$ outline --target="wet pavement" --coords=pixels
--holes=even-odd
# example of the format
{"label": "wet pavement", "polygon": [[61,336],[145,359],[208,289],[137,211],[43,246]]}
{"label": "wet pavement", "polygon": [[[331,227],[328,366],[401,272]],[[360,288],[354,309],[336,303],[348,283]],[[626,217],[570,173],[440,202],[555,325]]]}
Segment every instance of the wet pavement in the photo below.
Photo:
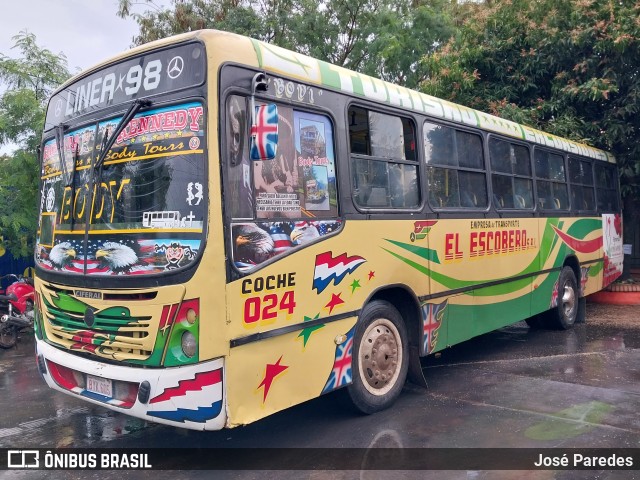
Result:
{"label": "wet pavement", "polygon": [[[217,432],[195,432],[144,422],[75,399],[48,389],[36,371],[33,340],[25,334],[16,348],[0,352],[0,447],[22,448],[87,447],[113,448],[240,447],[250,451],[262,447],[296,447],[317,448],[424,447],[629,448],[640,448],[640,327],[592,324],[580,325],[569,331],[536,331],[521,323],[460,344],[422,363],[429,386],[427,390],[408,384],[394,408],[371,416],[353,414],[341,393],[328,395],[282,412],[245,427]],[[621,471],[581,472],[575,471],[497,472],[460,471],[415,472],[331,471],[288,471],[283,461],[283,470],[267,474],[266,478],[293,479],[404,478],[469,479],[501,478],[558,479],[591,478],[622,479],[634,478],[639,472]],[[64,472],[64,478],[176,478],[176,472]],[[0,471],[0,479],[62,478],[61,472]],[[209,478],[204,472],[188,471],[197,459],[186,456],[184,462],[176,464],[180,478]],[[264,479],[266,474],[258,471],[216,472],[215,478]]]}

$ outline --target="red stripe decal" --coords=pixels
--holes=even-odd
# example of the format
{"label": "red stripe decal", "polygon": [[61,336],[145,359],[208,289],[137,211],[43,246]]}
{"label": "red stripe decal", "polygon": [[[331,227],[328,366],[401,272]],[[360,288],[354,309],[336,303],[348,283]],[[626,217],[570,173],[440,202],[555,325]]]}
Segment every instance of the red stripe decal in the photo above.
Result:
{"label": "red stripe decal", "polygon": [[603,236],[587,241],[577,239],[563,232],[556,227],[552,225],[552,227],[558,235],[562,241],[575,251],[582,253],[591,253],[596,251],[602,247],[603,243]]}

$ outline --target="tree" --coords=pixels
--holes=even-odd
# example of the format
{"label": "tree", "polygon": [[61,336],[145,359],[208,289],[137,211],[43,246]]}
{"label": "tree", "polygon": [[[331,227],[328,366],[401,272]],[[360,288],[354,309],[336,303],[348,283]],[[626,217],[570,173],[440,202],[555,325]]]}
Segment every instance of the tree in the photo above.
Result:
{"label": "tree", "polygon": [[428,76],[420,57],[435,50],[449,38],[453,31],[447,0],[396,0],[264,0],[260,2],[244,0],[173,0],[173,7],[137,14],[131,12],[131,0],[120,0],[118,15],[123,17],[133,16],[139,24],[140,34],[133,39],[137,45],[171,35],[204,28],[212,28],[242,34],[358,71],[369,74],[410,87],[415,87]]}
{"label": "tree", "polygon": [[442,97],[559,135],[599,147],[615,153],[622,173],[621,179],[628,220],[640,220],[639,196],[640,156],[640,41],[640,2],[636,0],[620,0],[609,2],[589,0],[495,0],[490,3],[465,5],[468,14],[459,34],[440,51],[426,57],[424,61],[432,75],[421,86],[425,92]]}
{"label": "tree", "polygon": [[63,54],[56,55],[37,46],[35,36],[26,32],[22,32],[13,38],[15,42],[14,48],[18,49],[20,53],[19,58],[11,58],[4,54],[0,54],[0,80],[7,88],[0,96],[0,145],[10,145],[16,148],[12,154],[0,156],[0,226],[3,246],[9,250],[16,258],[29,256],[33,251],[37,220],[37,206],[39,169],[36,151],[40,143],[44,119],[46,101],[53,89],[69,77],[66,58]]}

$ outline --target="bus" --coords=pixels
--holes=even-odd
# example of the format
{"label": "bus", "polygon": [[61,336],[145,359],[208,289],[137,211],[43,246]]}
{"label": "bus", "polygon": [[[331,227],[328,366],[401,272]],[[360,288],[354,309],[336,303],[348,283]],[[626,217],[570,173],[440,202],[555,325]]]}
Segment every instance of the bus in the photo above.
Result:
{"label": "bus", "polygon": [[215,430],[247,424],[289,407],[343,388],[358,410],[369,414],[393,405],[407,379],[424,385],[420,359],[477,336],[526,319],[531,326],[567,329],[584,320],[585,296],[604,288],[621,274],[623,257],[618,177],[614,157],[606,152],[392,84],[256,40],[220,31],[202,30],[157,41],[133,49],[77,75],[54,92],[48,104],[42,144],[39,219],[36,247],[36,353],[39,372],[52,389],[141,419],[190,429]]}

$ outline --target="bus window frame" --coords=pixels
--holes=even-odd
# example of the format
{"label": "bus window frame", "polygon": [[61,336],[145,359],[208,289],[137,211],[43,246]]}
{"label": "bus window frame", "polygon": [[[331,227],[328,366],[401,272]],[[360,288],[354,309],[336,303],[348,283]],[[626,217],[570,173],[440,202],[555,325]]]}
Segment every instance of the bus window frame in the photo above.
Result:
{"label": "bus window frame", "polygon": [[[156,286],[159,278],[165,285],[175,285],[187,282],[194,276],[207,248],[209,232],[209,209],[205,207],[200,248],[198,254],[191,263],[185,266],[152,274],[124,275],[78,275],[71,272],[47,270],[35,263],[37,275],[45,281],[56,282],[65,282],[70,285],[82,286],[88,288],[130,288],[131,284],[138,288],[148,288]],[[211,109],[208,104],[208,92],[205,86],[208,85],[205,75],[205,81],[200,85],[193,87],[183,88],[162,96],[149,97],[154,101],[151,106],[143,109],[137,113],[142,114],[149,110],[165,108],[186,103],[200,103],[203,108],[203,118],[209,121]],[[90,125],[96,125],[96,142],[99,124],[120,117],[124,114],[129,103],[122,103],[94,112],[89,112],[76,117],[77,123],[71,123],[67,131],[74,131]],[[208,186],[211,174],[210,157],[213,151],[209,141],[209,136],[213,134],[211,129],[216,128],[206,123],[205,128],[203,150],[204,164],[203,173]],[[52,135],[53,129],[43,130],[40,148],[42,152],[46,142],[56,137]],[[42,174],[42,153],[38,156],[39,182]],[[37,206],[40,205],[42,193],[39,189]],[[162,98],[161,102],[152,99]]]}
{"label": "bus window frame", "polygon": [[[551,214],[559,212],[566,215],[567,215],[573,212],[571,202],[571,197],[569,187],[569,179],[567,155],[562,151],[547,147],[542,147],[538,145],[532,144],[532,154],[531,159],[533,163],[533,174],[535,197],[537,207],[537,211],[541,212],[541,216],[554,216]],[[538,181],[560,184],[565,184],[567,195],[567,207],[554,209],[545,208],[539,204],[540,196],[538,190]],[[560,156],[562,159],[565,179],[564,182],[538,176],[538,172],[536,168],[536,161],[535,156],[537,151],[541,151]]]}
{"label": "bus window frame", "polygon": [[[419,213],[424,211],[425,204],[427,205],[425,193],[426,178],[425,174],[426,170],[422,164],[423,152],[418,139],[422,131],[417,128],[420,124],[419,117],[401,108],[388,108],[373,102],[364,102],[342,93],[346,99],[344,113],[346,135],[344,139],[346,145],[349,192],[350,202],[356,212],[363,214],[390,214],[395,215]],[[419,197],[418,205],[411,207],[374,207],[369,207],[358,204],[355,198],[355,191],[353,183],[353,176],[355,172],[354,160],[366,160],[396,164],[416,166],[416,179],[418,183],[417,193]],[[351,119],[349,114],[352,108],[360,108],[368,112],[372,111],[376,113],[391,116],[410,121],[413,127],[415,147],[415,160],[409,160],[398,158],[376,156],[368,154],[352,153],[349,129]],[[368,128],[370,132],[369,118],[367,114]]]}
{"label": "bus window frame", "polygon": [[[225,67],[237,68],[248,74],[248,79],[260,71],[233,62],[229,62],[220,66],[218,80],[221,88],[218,98],[218,150],[220,170],[222,214],[225,251],[225,258],[227,265],[227,281],[231,281],[251,275],[268,266],[308,247],[338,234],[343,230],[345,222],[345,213],[341,206],[345,200],[341,198],[341,189],[338,171],[345,168],[340,159],[341,153],[336,131],[335,111],[322,106],[305,103],[286,98],[279,98],[267,92],[256,93],[254,97],[256,102],[271,103],[297,110],[323,116],[329,120],[332,130],[334,154],[334,168],[336,172],[336,187],[337,217],[317,218],[318,221],[329,221],[333,220],[340,223],[339,228],[334,231],[315,240],[274,256],[250,269],[242,270],[235,265],[231,252],[233,251],[232,224],[237,223],[263,223],[283,221],[309,221],[314,219],[303,217],[276,219],[278,218],[258,218],[256,212],[254,203],[252,211],[253,217],[234,218],[224,201],[226,193],[225,183],[229,177],[228,169],[232,166],[228,153],[229,143],[227,113],[226,105],[230,97],[235,96],[243,97],[248,112],[251,107],[250,103],[251,91],[233,84],[222,91],[223,84],[222,80]],[[284,76],[268,73],[267,78],[296,82],[311,87],[305,83]],[[253,189],[255,184],[254,179],[254,169],[250,167],[250,181]],[[250,122],[248,120],[245,128],[248,142],[250,132]],[[250,166],[256,160],[249,160]]]}
{"label": "bus window frame", "polygon": [[[620,213],[621,207],[620,179],[619,172],[619,166],[616,164],[602,161],[595,163],[599,161],[593,161],[593,167],[596,207],[597,214],[614,213]],[[597,187],[596,168],[597,166],[602,166],[602,168],[610,170],[613,172],[613,188],[602,189]],[[603,190],[614,191],[616,200],[617,208],[608,210],[606,209],[600,209],[598,205],[598,190]]]}
{"label": "bus window frame", "polygon": [[[567,168],[570,201],[573,197],[573,188],[576,186],[583,187],[591,187],[593,194],[593,200],[594,204],[592,209],[574,208],[573,202],[571,202],[572,206],[571,211],[575,216],[582,216],[590,214],[595,215],[598,210],[597,203],[597,190],[595,172],[596,160],[584,156],[572,154],[567,154]],[[571,159],[581,162],[588,162],[590,166],[592,177],[592,184],[590,185],[579,183],[574,183],[571,178]]]}
{"label": "bus window frame", "polygon": [[[490,186],[490,201],[497,212],[508,214],[517,214],[521,212],[524,215],[530,215],[539,212],[536,187],[535,166],[533,155],[533,145],[526,142],[519,141],[514,138],[502,136],[491,133],[487,135],[486,141],[487,157],[489,161],[488,170],[489,174],[488,182]],[[533,204],[530,208],[510,207],[501,207],[495,204],[494,200],[493,181],[493,174],[501,176],[510,177],[512,180],[517,178],[530,180],[532,185],[532,200]],[[528,153],[531,176],[527,176],[519,174],[494,171],[491,162],[490,144],[491,140],[496,140],[526,148]]]}
{"label": "bus window frame", "polygon": [[[439,217],[444,214],[454,214],[456,219],[460,214],[479,215],[487,215],[491,210],[492,206],[489,169],[487,165],[488,153],[487,132],[481,129],[472,128],[465,125],[447,122],[440,119],[427,116],[422,116],[420,126],[420,143],[422,155],[420,160],[424,168],[425,182],[424,193],[425,203],[431,211]],[[455,132],[460,131],[464,133],[475,135],[480,137],[482,149],[481,150],[484,169],[475,169],[473,168],[438,164],[434,165],[426,163],[426,154],[424,150],[424,133],[425,123],[429,123],[449,128]],[[485,190],[487,194],[487,202],[485,206],[481,207],[451,206],[433,206],[429,201],[430,189],[428,179],[428,172],[430,167],[455,170],[457,172],[461,171],[475,173],[482,173],[484,176]],[[456,156],[457,154],[457,140],[456,143]]]}

